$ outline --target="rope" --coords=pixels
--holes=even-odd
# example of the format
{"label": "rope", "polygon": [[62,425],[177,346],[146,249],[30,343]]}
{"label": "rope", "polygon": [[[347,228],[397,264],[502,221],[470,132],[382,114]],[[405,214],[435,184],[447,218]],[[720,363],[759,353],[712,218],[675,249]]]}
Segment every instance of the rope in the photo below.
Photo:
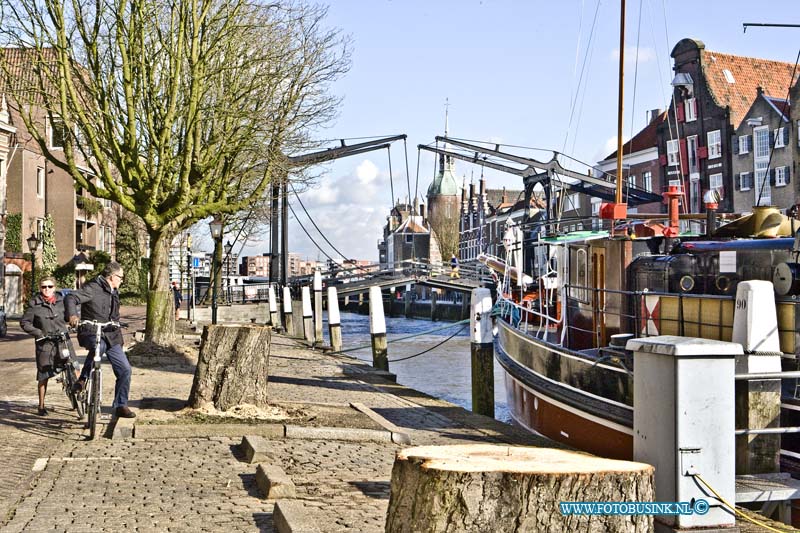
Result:
{"label": "rope", "polygon": [[[413,338],[435,332],[454,327],[458,325],[468,323],[470,319],[465,319],[458,322],[448,324],[448,325],[435,328],[418,333],[396,338],[395,339],[387,340],[387,343],[392,343]],[[328,353],[332,354],[346,353],[368,348],[371,348],[371,344],[367,345],[363,345],[337,351]]]}
{"label": "rope", "polygon": [[789,530],[782,530],[774,528],[764,523],[753,518],[742,512],[733,505],[732,505],[726,500],[713,488],[704,480],[700,474],[693,474],[692,476],[698,480],[713,493],[716,498],[735,513],[745,520],[757,525],[769,531],[780,533],[785,533]]}
{"label": "rope", "polygon": [[423,351],[413,355],[401,358],[389,360],[388,362],[398,362],[403,361],[417,357],[429,352],[442,345],[446,342],[450,340],[461,332],[467,325],[463,325],[455,332],[450,336],[439,343]]}

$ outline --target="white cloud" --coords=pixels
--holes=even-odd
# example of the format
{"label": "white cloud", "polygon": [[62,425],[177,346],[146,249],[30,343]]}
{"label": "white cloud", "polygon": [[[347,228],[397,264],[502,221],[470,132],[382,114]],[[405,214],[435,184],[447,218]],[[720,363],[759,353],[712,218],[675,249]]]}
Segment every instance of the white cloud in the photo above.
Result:
{"label": "white cloud", "polygon": [[[641,64],[650,62],[656,60],[656,50],[650,47],[639,47],[638,52],[638,62]],[[637,59],[637,46],[625,46],[625,64],[633,64]],[[619,61],[619,48],[615,48],[610,53],[609,58],[617,62]]]}
{"label": "white cloud", "polygon": [[374,181],[378,174],[378,168],[373,162],[369,160],[365,160],[357,167],[356,171],[356,175],[361,183],[365,185],[370,183]]}

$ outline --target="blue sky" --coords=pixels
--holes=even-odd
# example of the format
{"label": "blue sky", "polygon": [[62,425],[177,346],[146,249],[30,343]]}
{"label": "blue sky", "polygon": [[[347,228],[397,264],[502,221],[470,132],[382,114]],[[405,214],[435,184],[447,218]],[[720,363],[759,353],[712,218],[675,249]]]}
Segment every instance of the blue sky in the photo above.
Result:
{"label": "blue sky", "polygon": [[[412,190],[417,176],[417,145],[431,143],[444,129],[445,100],[449,101],[449,134],[453,137],[559,150],[591,165],[615,149],[619,34],[619,2],[590,0],[541,1],[461,0],[337,0],[329,5],[327,23],[353,38],[352,68],[331,90],[344,98],[336,123],[316,134],[323,140],[407,133],[408,161]],[[672,72],[669,51],[683,37],[702,39],[708,50],[794,62],[800,47],[800,29],[750,28],[743,34],[742,22],[800,23],[800,4],[795,0],[745,1],[627,0],[624,138],[644,127],[646,110],[665,107]],[[348,257],[377,260],[377,243],[391,203],[388,157],[385,150],[353,157],[320,167],[315,187],[302,195],[303,202],[326,236]],[[325,259],[293,220],[290,225],[290,250],[313,259]],[[407,196],[403,143],[394,144],[391,156],[396,196]],[[432,156],[423,152],[419,165],[419,188],[423,195],[435,171]],[[489,188],[521,188],[519,177],[486,171]],[[457,176],[480,178],[480,169],[467,163],[456,162]],[[301,222],[330,255],[337,255],[319,238],[295,201],[294,206]],[[267,252],[267,239],[247,244],[244,254]],[[520,155],[549,159],[546,153],[508,147]],[[597,16],[588,54],[587,45],[597,9]],[[639,63],[634,62],[638,43]]]}

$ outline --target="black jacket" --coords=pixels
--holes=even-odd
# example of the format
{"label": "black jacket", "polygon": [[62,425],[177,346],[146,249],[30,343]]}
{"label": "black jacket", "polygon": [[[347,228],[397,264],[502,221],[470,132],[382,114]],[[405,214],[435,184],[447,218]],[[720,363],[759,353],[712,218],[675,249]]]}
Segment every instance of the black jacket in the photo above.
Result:
{"label": "black jacket", "polygon": [[[62,295],[56,291],[56,301],[52,304],[45,302],[41,294],[37,294],[30,302],[20,322],[22,329],[29,334],[37,338],[62,332],[67,331],[65,307]],[[53,359],[57,356],[59,347],[57,342],[49,341],[36,342],[36,355],[37,367],[40,369],[44,367],[53,365]]]}
{"label": "black jacket", "polygon": [[[65,298],[65,305],[68,316],[77,316],[77,304],[81,307],[80,315],[82,319],[104,322],[113,321],[118,322],[120,317],[119,310],[119,294],[117,290],[111,288],[108,282],[103,276],[99,275],[84,285],[81,289],[71,292]],[[93,327],[89,325],[82,325],[78,331],[78,340],[80,345],[87,348],[93,347],[95,332]],[[104,329],[103,335],[109,347],[123,343],[123,336],[121,330],[117,327],[108,327]]]}

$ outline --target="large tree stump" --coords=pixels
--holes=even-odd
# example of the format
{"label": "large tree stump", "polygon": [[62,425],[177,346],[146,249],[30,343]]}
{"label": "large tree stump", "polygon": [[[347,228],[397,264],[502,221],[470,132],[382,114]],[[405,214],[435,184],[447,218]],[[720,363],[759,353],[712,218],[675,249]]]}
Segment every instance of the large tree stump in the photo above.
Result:
{"label": "large tree stump", "polygon": [[528,532],[541,531],[644,532],[653,530],[653,517],[645,515],[617,516],[566,515],[561,513],[560,502],[611,502],[654,501],[653,474],[655,468],[647,464],[599,458],[586,454],[556,449],[482,445],[465,445],[415,447],[398,452],[392,472],[390,500],[385,530],[390,533],[409,532]]}
{"label": "large tree stump", "polygon": [[264,408],[268,402],[267,392],[271,328],[264,326],[209,325],[204,327],[199,357],[189,401],[189,407],[199,408],[210,402],[218,409],[227,410],[239,404],[250,404]]}

